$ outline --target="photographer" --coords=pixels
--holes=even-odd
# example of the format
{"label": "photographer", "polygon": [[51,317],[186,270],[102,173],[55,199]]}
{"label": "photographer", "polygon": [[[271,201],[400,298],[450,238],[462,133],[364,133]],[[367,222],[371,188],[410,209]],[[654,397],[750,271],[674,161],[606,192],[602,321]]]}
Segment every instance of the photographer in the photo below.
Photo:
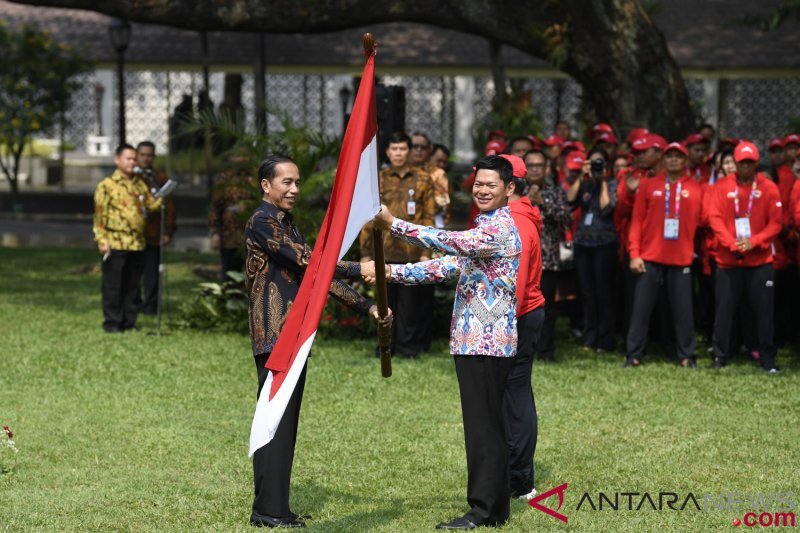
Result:
{"label": "photographer", "polygon": [[[176,230],[176,210],[174,196],[170,195],[165,201],[164,211],[165,225],[163,239],[161,235],[161,211],[152,212],[146,217],[145,238],[146,244],[144,256],[143,295],[137,294],[137,303],[144,315],[155,315],[157,311],[157,306],[159,275],[159,260],[161,246],[169,245]],[[136,146],[136,165],[133,172],[144,181],[150,190],[151,194],[155,194],[169,179],[165,172],[154,170],[153,165],[155,157],[155,145],[150,141],[143,141]]]}
{"label": "photographer", "polygon": [[615,301],[614,285],[618,240],[613,218],[616,201],[616,180],[610,177],[608,156],[605,151],[596,148],[590,151],[583,167],[583,177],[572,184],[567,192],[567,199],[573,208],[581,208],[582,214],[574,240],[574,258],[583,300],[584,316],[584,346],[602,352],[614,349]]}

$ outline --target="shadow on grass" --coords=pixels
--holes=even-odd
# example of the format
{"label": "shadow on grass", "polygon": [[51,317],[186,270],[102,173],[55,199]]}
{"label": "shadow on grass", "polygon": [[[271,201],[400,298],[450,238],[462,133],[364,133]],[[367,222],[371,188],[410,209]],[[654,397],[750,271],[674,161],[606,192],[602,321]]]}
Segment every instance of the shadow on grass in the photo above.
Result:
{"label": "shadow on grass", "polygon": [[[356,530],[365,531],[386,525],[402,517],[407,509],[401,499],[388,499],[384,497],[363,497],[314,484],[299,484],[292,487],[293,498],[300,506],[295,511],[301,514],[309,512],[314,518],[306,523],[312,528],[327,531],[337,531],[348,532]],[[319,514],[326,506],[332,502],[354,508],[367,506],[375,510],[340,515],[340,518],[327,520],[321,518]]]}

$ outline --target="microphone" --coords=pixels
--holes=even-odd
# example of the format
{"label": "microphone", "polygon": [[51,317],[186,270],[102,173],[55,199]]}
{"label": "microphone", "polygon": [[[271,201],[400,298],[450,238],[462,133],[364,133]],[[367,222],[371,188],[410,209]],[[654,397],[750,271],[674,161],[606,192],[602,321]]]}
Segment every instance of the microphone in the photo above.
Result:
{"label": "microphone", "polygon": [[170,195],[178,185],[177,181],[172,179],[168,179],[161,188],[161,189],[156,192],[153,196],[158,199],[159,198],[163,198]]}
{"label": "microphone", "polygon": [[143,173],[143,169],[137,165],[138,166],[134,166],[133,171],[134,174],[141,174]]}

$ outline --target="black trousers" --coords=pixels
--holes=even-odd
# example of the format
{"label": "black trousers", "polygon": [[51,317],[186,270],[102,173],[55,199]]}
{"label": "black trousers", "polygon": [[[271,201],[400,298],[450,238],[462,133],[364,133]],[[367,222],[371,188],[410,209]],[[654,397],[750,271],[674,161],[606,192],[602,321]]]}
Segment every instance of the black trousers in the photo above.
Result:
{"label": "black trousers", "polygon": [[467,498],[470,510],[465,516],[475,524],[503,524],[510,516],[509,456],[504,429],[502,407],[506,381],[514,358],[479,356],[454,355],[455,364],[460,393],[464,431],[468,477]]}
{"label": "black trousers", "polygon": [[244,258],[243,251],[238,248],[220,248],[221,270],[221,278],[226,280],[226,273],[230,271],[243,272],[244,268]]}
{"label": "black trousers", "polygon": [[616,300],[615,279],[617,264],[617,243],[593,247],[589,247],[576,244],[574,248],[574,257],[583,301],[584,317],[584,345],[593,348],[608,350],[613,350],[615,346],[615,304]]}
{"label": "black trousers", "polygon": [[554,361],[555,352],[555,327],[557,315],[555,298],[556,296],[559,272],[555,271],[543,270],[540,284],[542,293],[545,299],[544,318],[540,335],[539,341],[536,345],[536,352],[540,360]]}
{"label": "black trousers", "polygon": [[[640,360],[644,358],[651,317],[660,298],[666,298],[670,309],[675,333],[677,355],[679,359],[693,359],[695,355],[695,343],[692,294],[692,276],[690,267],[678,267],[649,262],[645,262],[646,271],[640,275],[636,285],[631,321],[627,337],[627,359],[635,358]],[[671,337],[667,331],[661,331],[661,339]]]}
{"label": "black trousers", "polygon": [[141,297],[140,308],[143,313],[151,315],[157,313],[157,307],[159,276],[158,270],[161,250],[160,246],[151,245],[147,245],[144,252],[144,268],[142,286],[143,291]]}
{"label": "black trousers", "polygon": [[402,357],[413,357],[428,349],[430,341],[430,332],[435,286],[431,285],[403,285],[390,283],[387,290],[388,304],[394,314],[392,330],[392,353]]}
{"label": "black trousers", "polygon": [[140,251],[124,251],[112,250],[108,258],[102,264],[102,304],[104,316],[103,328],[107,331],[120,331],[133,328],[136,324],[138,309],[135,300],[138,293],[144,264],[144,253]]}
{"label": "black trousers", "polygon": [[[253,454],[254,498],[252,509],[259,514],[282,518],[288,517],[290,513],[289,499],[291,475],[299,416],[304,389],[307,368],[305,365],[273,439]],[[258,395],[260,395],[268,374],[265,365],[270,354],[262,354],[255,357],[258,375]]]}
{"label": "black trousers", "polygon": [[796,313],[796,304],[800,295],[798,287],[797,269],[795,265],[790,265],[785,268],[775,271],[775,343],[778,348],[794,341],[797,333],[795,326],[800,318]]}
{"label": "black trousers", "polygon": [[517,318],[518,341],[517,351],[507,378],[502,404],[504,426],[509,453],[510,488],[512,492],[521,495],[529,493],[534,487],[535,476],[533,460],[537,443],[538,421],[532,384],[532,369],[533,357],[545,318],[545,309],[540,307]]}
{"label": "black trousers", "polygon": [[725,360],[732,356],[731,337],[731,329],[736,311],[742,303],[742,297],[745,296],[752,308],[757,334],[761,365],[765,368],[772,368],[775,363],[776,349],[774,343],[774,269],[772,264],[767,264],[756,267],[717,268],[715,289],[716,301],[716,312],[713,339],[714,357]]}

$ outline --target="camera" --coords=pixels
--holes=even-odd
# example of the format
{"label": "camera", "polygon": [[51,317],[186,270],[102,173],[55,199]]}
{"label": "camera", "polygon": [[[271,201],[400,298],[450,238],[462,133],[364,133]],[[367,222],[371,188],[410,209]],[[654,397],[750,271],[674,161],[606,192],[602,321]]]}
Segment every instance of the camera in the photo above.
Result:
{"label": "camera", "polygon": [[605,167],[606,167],[604,159],[595,159],[591,161],[591,174],[593,178],[598,179],[602,179],[605,173]]}

